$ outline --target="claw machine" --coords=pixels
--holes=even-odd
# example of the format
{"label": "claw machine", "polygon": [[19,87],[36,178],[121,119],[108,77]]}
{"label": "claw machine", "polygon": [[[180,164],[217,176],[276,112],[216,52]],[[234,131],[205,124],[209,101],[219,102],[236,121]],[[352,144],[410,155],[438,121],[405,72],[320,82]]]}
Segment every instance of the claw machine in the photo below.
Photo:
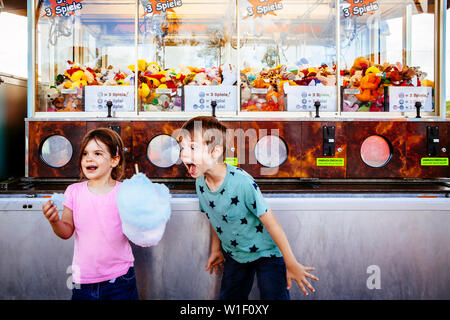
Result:
{"label": "claw machine", "polygon": [[[140,299],[217,299],[220,277],[210,277],[200,269],[209,255],[209,221],[199,210],[193,182],[180,159],[176,133],[185,121],[197,115],[214,115],[229,128],[228,148],[224,160],[246,171],[253,176],[287,235],[295,255],[300,262],[315,266],[319,278],[314,295],[305,298],[297,286],[291,290],[291,299],[449,299],[448,227],[450,220],[449,122],[445,110],[446,48],[445,34],[448,5],[445,1],[400,0],[357,1],[349,0],[172,0],[113,0],[108,2],[96,0],[50,1],[29,0],[30,44],[26,139],[25,176],[18,183],[5,185],[0,204],[9,203],[8,210],[2,208],[2,234],[22,238],[34,254],[47,257],[36,268],[56,270],[53,287],[43,290],[48,297],[66,298],[70,293],[66,286],[71,246],[70,240],[62,245],[55,243],[38,207],[52,193],[62,193],[69,184],[79,180],[79,170],[76,161],[82,136],[92,128],[103,126],[116,130],[123,139],[126,158],[126,178],[131,178],[136,166],[155,182],[165,183],[172,192],[172,216],[161,244],[151,248],[133,247]],[[1,283],[30,272],[31,255],[1,262]],[[33,297],[34,290],[25,292],[18,285],[13,291],[20,297]],[[24,236],[24,231],[40,238],[40,245]],[[255,285],[250,298],[258,298],[258,289]],[[8,297],[8,292],[0,290],[0,297]],[[25,222],[30,229],[19,229]]]}

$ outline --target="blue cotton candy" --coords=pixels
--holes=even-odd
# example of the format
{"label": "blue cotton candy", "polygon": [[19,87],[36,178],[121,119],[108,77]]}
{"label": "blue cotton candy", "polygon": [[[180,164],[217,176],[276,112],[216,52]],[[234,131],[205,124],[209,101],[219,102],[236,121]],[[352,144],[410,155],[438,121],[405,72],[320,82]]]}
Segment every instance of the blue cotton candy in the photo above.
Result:
{"label": "blue cotton candy", "polygon": [[[127,179],[121,184],[117,193],[117,203],[121,219],[123,225],[127,225],[131,229],[137,231],[144,232],[158,228],[169,220],[171,213],[170,200],[171,196],[167,187],[163,184],[152,183],[142,172],[134,175],[131,179]],[[131,237],[124,232],[125,235],[132,241]]]}
{"label": "blue cotton candy", "polygon": [[63,209],[63,204],[65,199],[64,194],[57,193],[53,193],[53,194],[51,197],[51,199],[56,207],[57,207],[60,219],[62,217]]}

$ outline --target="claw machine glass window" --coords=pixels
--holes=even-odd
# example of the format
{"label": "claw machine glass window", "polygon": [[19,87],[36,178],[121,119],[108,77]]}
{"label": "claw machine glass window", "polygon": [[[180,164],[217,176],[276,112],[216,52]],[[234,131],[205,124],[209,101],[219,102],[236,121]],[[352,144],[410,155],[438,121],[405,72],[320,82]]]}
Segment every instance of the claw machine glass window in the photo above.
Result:
{"label": "claw machine glass window", "polygon": [[401,0],[397,1],[385,0],[341,0],[340,29],[340,74],[342,78],[342,112],[388,112],[400,115],[416,116],[416,108],[420,108],[423,115],[436,115],[434,103],[435,53],[435,10],[434,1],[412,0]]}
{"label": "claw machine glass window", "polygon": [[52,112],[84,112],[77,115],[98,113],[107,114],[106,101],[112,101],[112,111],[119,114],[134,113],[134,79],[133,66],[136,60],[135,53],[135,31],[136,1],[130,0],[112,0],[108,1],[94,0],[46,0],[37,2],[36,57],[37,61],[36,72],[37,85],[36,100],[36,112],[46,112],[46,117]]}
{"label": "claw machine glass window", "polygon": [[236,6],[235,1],[197,0],[176,0],[170,1],[140,0],[139,12],[138,65],[138,103],[140,114],[153,112],[180,111],[193,113],[202,112],[211,113],[211,102],[215,100],[218,114],[222,112],[236,112],[238,104],[237,92],[236,51],[232,44],[232,35],[236,28]]}
{"label": "claw machine glass window", "polygon": [[240,22],[239,27],[240,43],[241,111],[279,111],[302,112],[308,116],[315,108],[314,103],[320,101],[320,110],[333,112],[337,112],[336,95],[336,75],[335,71],[336,55],[336,14],[335,1],[299,0],[260,1],[256,0],[239,1]]}

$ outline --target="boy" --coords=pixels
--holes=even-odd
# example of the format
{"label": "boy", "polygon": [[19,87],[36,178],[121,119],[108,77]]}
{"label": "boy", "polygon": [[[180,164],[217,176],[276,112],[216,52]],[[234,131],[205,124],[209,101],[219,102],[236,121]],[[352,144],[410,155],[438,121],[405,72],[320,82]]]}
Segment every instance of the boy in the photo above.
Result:
{"label": "boy", "polygon": [[269,208],[253,178],[242,169],[225,164],[222,159],[225,152],[225,138],[227,128],[214,117],[200,116],[187,121],[183,126],[178,137],[181,150],[181,158],[191,176],[196,178],[196,191],[199,199],[200,209],[210,219],[211,229],[211,252],[205,270],[218,273],[220,267],[224,266],[220,292],[220,300],[247,300],[252,287],[255,273],[262,299],[276,300],[275,299],[289,300],[289,290],[292,285],[292,280],[296,281],[304,294],[308,295],[305,285],[311,292],[315,291],[306,278],[319,279],[307,272],[315,269],[303,266],[296,261],[284,232]]}

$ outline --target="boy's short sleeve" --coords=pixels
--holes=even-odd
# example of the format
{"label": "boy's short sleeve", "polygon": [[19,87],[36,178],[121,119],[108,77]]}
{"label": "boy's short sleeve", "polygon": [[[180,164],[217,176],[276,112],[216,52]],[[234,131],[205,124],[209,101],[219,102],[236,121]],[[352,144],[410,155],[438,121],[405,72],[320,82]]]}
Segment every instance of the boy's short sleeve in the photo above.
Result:
{"label": "boy's short sleeve", "polygon": [[244,194],[245,205],[249,211],[258,217],[265,213],[269,208],[269,207],[260,190],[257,184],[252,180],[248,179],[247,182],[242,184],[242,191]]}
{"label": "boy's short sleeve", "polygon": [[64,200],[63,205],[73,211],[73,201],[74,197],[73,192],[74,194],[74,189],[73,185],[69,185],[64,193]]}

